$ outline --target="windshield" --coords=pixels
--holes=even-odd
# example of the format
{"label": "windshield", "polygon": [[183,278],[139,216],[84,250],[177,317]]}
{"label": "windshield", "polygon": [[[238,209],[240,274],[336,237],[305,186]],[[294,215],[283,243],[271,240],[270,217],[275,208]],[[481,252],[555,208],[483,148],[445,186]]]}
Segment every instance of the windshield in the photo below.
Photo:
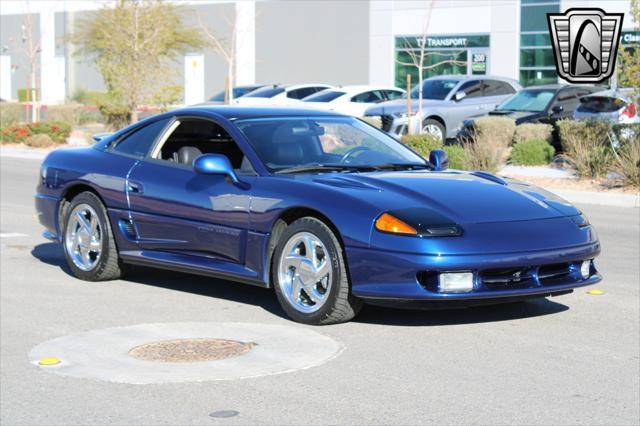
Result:
{"label": "windshield", "polygon": [[556,90],[550,89],[538,89],[534,90],[528,89],[517,93],[506,100],[495,109],[498,111],[516,111],[541,112],[545,110],[553,98]]}
{"label": "windshield", "polygon": [[273,97],[285,91],[285,88],[280,86],[275,87],[273,86],[268,86],[256,90],[246,95],[245,97],[269,98]]}
{"label": "windshield", "polygon": [[[454,87],[458,84],[458,80],[436,79],[432,80],[428,79],[422,83],[423,99],[444,100]],[[416,99],[419,97],[418,86],[416,86],[411,92],[411,97]]]}
{"label": "windshield", "polygon": [[330,90],[325,90],[309,96],[308,96],[303,99],[304,102],[330,102],[339,97],[345,94],[345,92],[336,91]]}
{"label": "windshield", "polygon": [[409,165],[426,166],[424,160],[385,133],[352,117],[288,117],[286,118],[268,118],[239,120],[235,124],[247,138],[258,156],[268,169],[273,172],[280,172],[286,169],[305,171],[301,166],[314,166],[327,167],[328,171],[342,168],[353,171],[359,168],[371,168],[384,165]]}

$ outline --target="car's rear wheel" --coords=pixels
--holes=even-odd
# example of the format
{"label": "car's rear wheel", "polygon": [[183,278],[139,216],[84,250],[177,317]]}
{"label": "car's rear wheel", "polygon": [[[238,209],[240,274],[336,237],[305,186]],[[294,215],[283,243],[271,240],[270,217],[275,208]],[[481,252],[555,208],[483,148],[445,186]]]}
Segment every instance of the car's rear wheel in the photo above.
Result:
{"label": "car's rear wheel", "polygon": [[423,123],[422,129],[422,133],[429,134],[439,138],[444,142],[446,134],[445,133],[445,128],[443,124],[436,120],[432,119],[426,119]]}
{"label": "car's rear wheel", "polygon": [[106,210],[98,197],[90,192],[83,192],[73,198],[69,205],[65,207],[63,237],[63,244],[66,260],[74,275],[81,279],[89,281],[98,281],[116,279],[121,276],[121,272],[117,250],[112,231],[107,217]]}
{"label": "car's rear wheel", "polygon": [[319,220],[311,217],[305,217],[295,221],[284,230],[275,249],[272,267],[272,279],[279,302],[290,317],[298,322],[317,325],[338,323],[348,321],[354,317],[362,306],[362,301],[354,297],[351,293],[341,244],[329,227]]}

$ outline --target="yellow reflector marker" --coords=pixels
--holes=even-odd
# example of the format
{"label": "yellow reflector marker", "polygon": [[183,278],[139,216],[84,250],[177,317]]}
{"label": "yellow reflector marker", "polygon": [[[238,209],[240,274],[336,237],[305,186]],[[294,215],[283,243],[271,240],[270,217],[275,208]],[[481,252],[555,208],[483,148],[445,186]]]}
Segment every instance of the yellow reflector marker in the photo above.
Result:
{"label": "yellow reflector marker", "polygon": [[598,289],[588,290],[587,294],[592,295],[600,295],[604,294],[604,291]]}
{"label": "yellow reflector marker", "polygon": [[401,220],[387,213],[384,213],[376,220],[375,225],[376,229],[380,231],[385,232],[400,234],[404,234],[417,235],[416,229],[407,224]]}
{"label": "yellow reflector marker", "polygon": [[46,358],[41,358],[38,363],[40,365],[46,366],[59,364],[61,362],[60,359],[53,357],[48,357]]}

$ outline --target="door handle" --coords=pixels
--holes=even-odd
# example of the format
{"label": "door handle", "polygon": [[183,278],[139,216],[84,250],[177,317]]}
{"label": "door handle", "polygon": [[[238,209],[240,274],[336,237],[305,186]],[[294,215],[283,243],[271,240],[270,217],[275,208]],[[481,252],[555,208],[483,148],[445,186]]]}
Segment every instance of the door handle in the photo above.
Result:
{"label": "door handle", "polygon": [[130,193],[142,194],[143,192],[143,188],[141,184],[136,182],[128,182],[127,185],[127,191]]}

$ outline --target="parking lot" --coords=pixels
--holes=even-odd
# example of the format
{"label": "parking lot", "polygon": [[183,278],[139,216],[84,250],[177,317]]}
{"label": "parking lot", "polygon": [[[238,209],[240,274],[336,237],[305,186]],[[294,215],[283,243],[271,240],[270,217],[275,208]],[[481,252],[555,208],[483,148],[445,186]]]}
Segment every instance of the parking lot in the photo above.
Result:
{"label": "parking lot", "polygon": [[[604,249],[596,264],[606,279],[596,287],[605,293],[591,296],[586,288],[556,299],[464,310],[404,311],[367,306],[351,323],[317,328],[299,325],[287,320],[270,290],[171,272],[138,268],[125,280],[100,283],[81,282],[68,274],[61,247],[40,237],[42,230],[34,216],[33,199],[40,160],[1,157],[1,424],[444,424],[637,424],[639,419],[640,365],[640,217],[638,209],[580,205],[596,228]],[[249,323],[287,327],[291,332],[320,333],[341,346],[340,351],[320,364],[293,371],[241,379],[136,385],[61,376],[30,363],[28,354],[35,346],[54,338],[81,332],[158,323],[189,323]],[[211,417],[210,413],[229,410],[238,412],[227,418]]]}

